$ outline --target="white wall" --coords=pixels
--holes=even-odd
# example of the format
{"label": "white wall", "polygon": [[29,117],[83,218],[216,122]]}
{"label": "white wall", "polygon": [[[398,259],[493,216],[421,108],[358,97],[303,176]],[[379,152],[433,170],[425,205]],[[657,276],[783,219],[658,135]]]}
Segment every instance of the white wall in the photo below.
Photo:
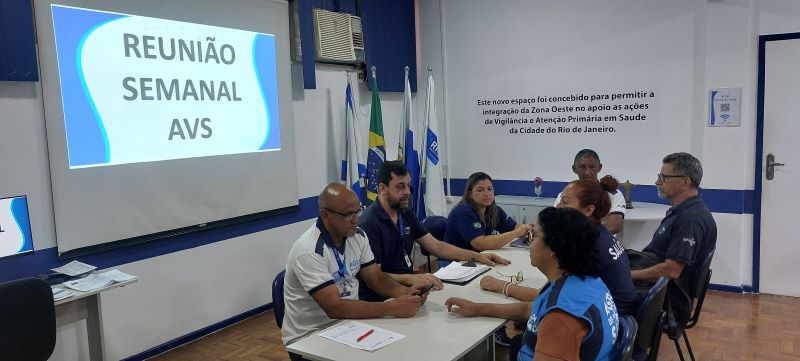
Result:
{"label": "white wall", "polygon": [[[454,178],[465,178],[476,170],[486,171],[497,179],[528,180],[540,175],[548,181],[568,181],[574,178],[569,168],[576,150],[586,147],[598,150],[605,166],[603,171],[638,184],[653,184],[662,156],[675,151],[688,151],[704,162],[704,189],[752,190],[754,185],[757,35],[800,31],[800,1],[723,0],[719,1],[685,0],[659,1],[523,1],[440,0],[423,2],[421,39],[423,59],[427,54],[443,54],[446,122],[449,133],[449,167]],[[589,93],[642,87],[657,91],[648,121],[625,125],[616,134],[546,137],[510,135],[505,127],[486,127],[475,100],[580,92]],[[752,214],[715,213],[719,234],[712,282],[732,286],[752,285]],[[742,87],[741,128],[706,128],[709,89],[718,87]]]}

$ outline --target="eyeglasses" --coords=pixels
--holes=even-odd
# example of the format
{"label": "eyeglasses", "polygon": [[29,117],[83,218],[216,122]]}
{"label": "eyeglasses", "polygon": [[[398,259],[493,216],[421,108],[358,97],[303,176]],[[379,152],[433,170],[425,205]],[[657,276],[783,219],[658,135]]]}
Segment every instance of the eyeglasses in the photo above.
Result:
{"label": "eyeglasses", "polygon": [[575,168],[578,172],[584,172],[587,170],[597,173],[599,170],[599,166],[593,164],[588,166],[584,165],[576,165]]}
{"label": "eyeglasses", "polygon": [[345,220],[349,221],[353,219],[355,217],[359,217],[362,213],[363,209],[360,209],[356,211],[346,213],[342,213],[326,207],[322,208],[330,212],[338,215],[343,217]]}
{"label": "eyeglasses", "polygon": [[509,281],[514,284],[518,284],[524,280],[524,276],[522,272],[520,271],[515,275],[506,275],[498,271],[496,271],[497,273],[503,277],[507,277],[511,280]]}
{"label": "eyeglasses", "polygon": [[669,178],[673,178],[688,177],[685,175],[672,175],[660,173],[658,173],[657,176],[658,181],[662,182],[666,182]]}

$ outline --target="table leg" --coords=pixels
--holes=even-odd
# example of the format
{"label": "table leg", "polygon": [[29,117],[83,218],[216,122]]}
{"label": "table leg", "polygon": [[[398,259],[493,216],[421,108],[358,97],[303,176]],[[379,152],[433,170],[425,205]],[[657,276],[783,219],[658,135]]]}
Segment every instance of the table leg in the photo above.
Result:
{"label": "table leg", "polygon": [[99,294],[96,294],[86,299],[88,313],[86,323],[87,321],[87,330],[89,345],[89,350],[90,360],[95,361],[100,361],[105,360],[105,356],[104,343],[101,301]]}

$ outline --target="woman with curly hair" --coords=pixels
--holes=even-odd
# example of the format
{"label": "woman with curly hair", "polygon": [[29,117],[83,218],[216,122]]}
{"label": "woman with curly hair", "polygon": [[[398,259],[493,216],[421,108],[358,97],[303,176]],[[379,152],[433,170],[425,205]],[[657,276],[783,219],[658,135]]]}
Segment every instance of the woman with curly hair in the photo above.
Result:
{"label": "woman with curly hair", "polygon": [[598,252],[595,246],[597,227],[579,211],[571,208],[556,208],[548,207],[542,211],[536,224],[530,250],[531,264],[536,267],[549,279],[533,303],[499,304],[476,303],[460,298],[450,298],[445,302],[449,312],[464,316],[485,316],[527,321],[526,329],[522,335],[516,337],[509,350],[511,360],[608,360],[617,335],[618,319],[616,307],[608,289],[598,276]]}
{"label": "woman with curly hair", "polygon": [[[597,228],[598,233],[595,242],[595,247],[599,253],[598,269],[600,277],[611,292],[620,315],[635,315],[640,301],[632,280],[629,263],[622,246],[614,236],[601,224],[601,220],[607,215],[611,206],[607,191],[607,185],[593,180],[582,179],[571,182],[563,191],[557,208],[573,208],[584,214]],[[499,293],[504,291],[508,295],[523,301],[532,301],[538,294],[539,290],[518,285],[490,276],[481,279],[480,284],[483,289]]]}

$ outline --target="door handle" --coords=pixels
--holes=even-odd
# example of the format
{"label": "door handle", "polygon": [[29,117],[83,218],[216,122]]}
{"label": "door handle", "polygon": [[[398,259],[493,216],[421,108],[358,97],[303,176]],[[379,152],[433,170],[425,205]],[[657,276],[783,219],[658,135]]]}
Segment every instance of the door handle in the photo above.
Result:
{"label": "door handle", "polygon": [[775,158],[773,154],[769,153],[767,156],[766,161],[766,180],[770,180],[774,179],[774,168],[777,166],[785,166],[785,164],[783,163],[779,163],[775,162]]}

